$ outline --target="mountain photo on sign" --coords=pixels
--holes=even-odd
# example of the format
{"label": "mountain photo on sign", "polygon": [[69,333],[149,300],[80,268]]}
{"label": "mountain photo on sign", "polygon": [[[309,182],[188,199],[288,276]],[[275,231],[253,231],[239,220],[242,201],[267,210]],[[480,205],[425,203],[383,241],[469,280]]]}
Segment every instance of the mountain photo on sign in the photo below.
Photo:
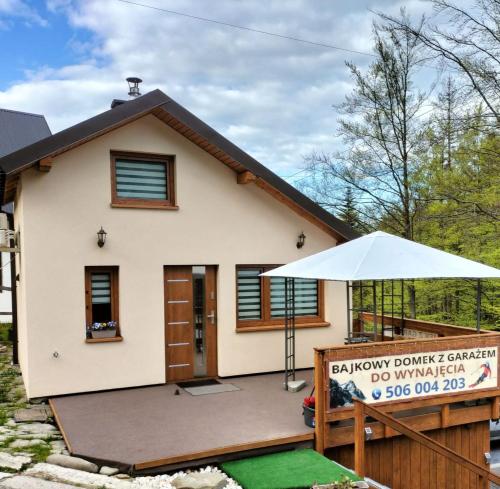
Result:
{"label": "mountain photo on sign", "polygon": [[362,391],[357,387],[355,383],[351,380],[345,383],[341,384],[337,381],[333,379],[330,379],[330,408],[345,407],[353,405],[353,397],[364,401],[366,397]]}

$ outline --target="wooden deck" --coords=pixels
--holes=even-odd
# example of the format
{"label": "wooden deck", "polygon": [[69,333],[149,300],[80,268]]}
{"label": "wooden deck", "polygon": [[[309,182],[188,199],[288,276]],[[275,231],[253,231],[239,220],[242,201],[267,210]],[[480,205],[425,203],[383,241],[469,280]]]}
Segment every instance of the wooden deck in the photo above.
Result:
{"label": "wooden deck", "polygon": [[309,395],[312,378],[312,371],[297,372],[297,378],[307,380],[308,386],[299,393],[284,392],[282,385],[283,374],[269,374],[234,378],[221,381],[236,385],[240,391],[194,396],[180,389],[181,395],[176,396],[175,392],[178,387],[174,384],[59,397],[49,400],[71,454],[89,459],[130,468],[135,471],[175,468],[231,458],[231,454],[240,454],[306,444],[312,446],[315,431],[304,425],[301,405],[304,396]]}

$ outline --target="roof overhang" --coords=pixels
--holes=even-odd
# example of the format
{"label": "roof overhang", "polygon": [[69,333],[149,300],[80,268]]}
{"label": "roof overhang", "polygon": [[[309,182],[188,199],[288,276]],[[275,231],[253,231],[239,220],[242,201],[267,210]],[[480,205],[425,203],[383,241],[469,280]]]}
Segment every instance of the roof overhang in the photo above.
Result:
{"label": "roof overhang", "polygon": [[14,199],[20,173],[35,166],[42,170],[49,170],[53,158],[80,145],[147,115],[152,114],[176,131],[226,165],[233,169],[238,175],[252,178],[238,178],[239,183],[251,182],[256,185],[335,238],[338,242],[344,242],[360,236],[350,226],[332,215],[231,142],[172,99],[159,90],[155,90],[138,98],[116,106],[107,111],[8,155],[0,159],[0,167],[5,178],[2,202],[8,202]]}

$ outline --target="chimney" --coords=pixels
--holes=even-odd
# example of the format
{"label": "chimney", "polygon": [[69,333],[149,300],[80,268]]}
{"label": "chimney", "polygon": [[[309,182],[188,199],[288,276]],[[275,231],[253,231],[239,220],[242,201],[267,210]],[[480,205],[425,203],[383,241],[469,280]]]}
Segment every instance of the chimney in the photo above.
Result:
{"label": "chimney", "polygon": [[[134,99],[142,95],[139,90],[139,84],[143,82],[140,78],[134,77],[127,77],[126,80],[129,86],[129,90],[128,94],[130,99]],[[126,100],[117,99],[113,99],[111,105],[112,109],[127,102]]]}

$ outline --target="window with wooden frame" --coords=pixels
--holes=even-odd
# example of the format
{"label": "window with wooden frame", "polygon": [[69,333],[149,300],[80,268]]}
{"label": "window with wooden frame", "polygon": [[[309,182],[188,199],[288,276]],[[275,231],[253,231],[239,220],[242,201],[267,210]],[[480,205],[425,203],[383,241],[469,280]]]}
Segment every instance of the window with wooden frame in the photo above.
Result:
{"label": "window with wooden frame", "polygon": [[[278,277],[263,277],[259,275],[278,266],[276,265],[247,265],[236,267],[237,301],[237,328],[246,331],[269,329],[280,329],[284,327],[285,305],[285,279]],[[324,285],[322,281],[307,279],[295,279],[295,314],[297,327],[307,327],[328,326],[324,319]]]}
{"label": "window with wooden frame", "polygon": [[[85,268],[85,295],[86,317],[86,334],[87,342],[112,341],[121,341],[119,317],[118,270],[118,266],[90,266]],[[102,331],[109,331],[114,328],[110,325],[107,327],[110,322],[114,323],[115,331],[114,335],[109,332],[106,334],[95,334],[94,329],[99,331],[99,325],[103,326]]]}
{"label": "window with wooden frame", "polygon": [[175,192],[174,157],[165,155],[155,155],[140,153],[111,152],[111,179],[112,207],[148,208],[161,209],[176,209]]}

